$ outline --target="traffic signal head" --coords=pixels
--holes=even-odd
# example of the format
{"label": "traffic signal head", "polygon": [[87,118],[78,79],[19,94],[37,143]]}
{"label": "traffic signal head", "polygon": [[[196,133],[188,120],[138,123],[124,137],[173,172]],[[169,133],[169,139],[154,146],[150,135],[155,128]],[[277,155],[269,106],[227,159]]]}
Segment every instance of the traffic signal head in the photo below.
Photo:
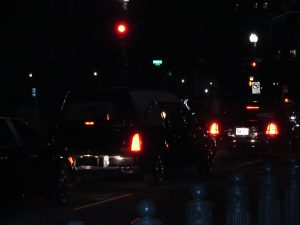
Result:
{"label": "traffic signal head", "polygon": [[255,61],[251,61],[250,67],[251,66],[252,68],[256,68],[257,64]]}
{"label": "traffic signal head", "polygon": [[127,36],[126,35],[128,31],[128,25],[124,22],[119,22],[118,24],[117,22],[115,29],[116,29],[116,33],[121,37]]}

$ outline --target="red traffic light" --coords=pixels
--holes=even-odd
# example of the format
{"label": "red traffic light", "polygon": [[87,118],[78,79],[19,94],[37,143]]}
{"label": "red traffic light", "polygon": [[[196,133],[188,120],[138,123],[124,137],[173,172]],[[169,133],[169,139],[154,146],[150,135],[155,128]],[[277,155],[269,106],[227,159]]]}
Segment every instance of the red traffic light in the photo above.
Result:
{"label": "red traffic light", "polygon": [[119,36],[125,36],[128,31],[128,27],[126,23],[122,22],[118,23],[116,25],[116,31]]}
{"label": "red traffic light", "polygon": [[255,61],[252,61],[250,65],[251,65],[252,68],[256,68],[257,64]]}
{"label": "red traffic light", "polygon": [[126,32],[126,26],[122,24],[118,25],[117,29],[119,33],[123,33]]}

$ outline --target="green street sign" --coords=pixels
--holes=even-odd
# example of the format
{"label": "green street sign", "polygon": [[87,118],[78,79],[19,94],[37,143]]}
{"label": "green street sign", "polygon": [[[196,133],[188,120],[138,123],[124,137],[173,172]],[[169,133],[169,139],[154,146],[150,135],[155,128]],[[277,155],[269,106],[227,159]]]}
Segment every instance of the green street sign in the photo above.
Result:
{"label": "green street sign", "polygon": [[164,61],[160,60],[157,59],[152,61],[153,63],[153,65],[157,66],[161,66],[163,62]]}

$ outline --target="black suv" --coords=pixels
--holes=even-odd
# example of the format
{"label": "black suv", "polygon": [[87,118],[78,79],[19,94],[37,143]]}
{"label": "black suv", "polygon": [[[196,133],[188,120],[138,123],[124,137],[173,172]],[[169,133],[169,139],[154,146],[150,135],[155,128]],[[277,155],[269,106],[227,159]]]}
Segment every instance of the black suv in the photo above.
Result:
{"label": "black suv", "polygon": [[41,194],[53,203],[63,204],[67,202],[70,194],[72,183],[72,158],[64,151],[55,150],[46,144],[43,143],[42,140],[29,125],[22,120],[8,117],[0,117],[0,169],[1,189],[0,198],[2,203],[13,200],[21,199],[25,196],[40,196]]}
{"label": "black suv", "polygon": [[161,184],[165,182],[166,172],[174,166],[178,168],[188,165],[197,165],[201,172],[209,172],[216,147],[214,141],[204,132],[195,125],[192,114],[179,98],[172,94],[163,91],[147,90],[132,91],[121,88],[84,91],[74,91],[68,92],[64,100],[56,126],[53,140],[55,145],[67,149],[75,156],[75,168],[78,174],[91,173],[103,173],[114,172],[124,174],[141,174],[149,184]]}

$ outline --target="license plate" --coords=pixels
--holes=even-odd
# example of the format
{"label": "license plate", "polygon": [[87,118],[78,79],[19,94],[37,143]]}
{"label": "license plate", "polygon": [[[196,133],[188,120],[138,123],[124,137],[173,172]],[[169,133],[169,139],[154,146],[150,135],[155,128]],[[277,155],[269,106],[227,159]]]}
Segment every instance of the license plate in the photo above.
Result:
{"label": "license plate", "polygon": [[85,157],[78,157],[76,160],[76,165],[79,166],[97,166],[97,159],[94,157],[87,157],[83,156]]}
{"label": "license plate", "polygon": [[249,135],[249,128],[236,128],[236,135]]}
{"label": "license plate", "polygon": [[106,155],[102,157],[103,159],[103,167],[105,168],[109,166],[110,161],[109,160],[109,156]]}

